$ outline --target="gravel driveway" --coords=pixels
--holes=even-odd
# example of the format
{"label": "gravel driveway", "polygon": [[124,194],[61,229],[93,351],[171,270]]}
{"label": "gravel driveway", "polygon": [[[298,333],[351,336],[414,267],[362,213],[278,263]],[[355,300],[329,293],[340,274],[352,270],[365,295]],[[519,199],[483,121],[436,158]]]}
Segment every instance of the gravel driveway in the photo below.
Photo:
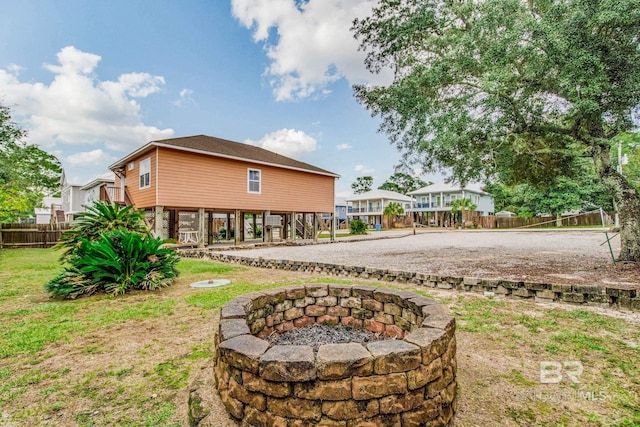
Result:
{"label": "gravel driveway", "polygon": [[[433,232],[420,230],[417,235],[412,235],[410,229],[405,237],[358,241],[339,241],[335,243],[298,246],[280,246],[263,248],[232,250],[233,254],[242,256],[329,263],[455,276],[465,276],[560,283],[613,284],[640,285],[640,267],[636,265],[613,265],[605,235],[602,231],[586,230],[552,231],[480,231],[462,230]],[[615,256],[619,251],[619,237],[611,241]]]}

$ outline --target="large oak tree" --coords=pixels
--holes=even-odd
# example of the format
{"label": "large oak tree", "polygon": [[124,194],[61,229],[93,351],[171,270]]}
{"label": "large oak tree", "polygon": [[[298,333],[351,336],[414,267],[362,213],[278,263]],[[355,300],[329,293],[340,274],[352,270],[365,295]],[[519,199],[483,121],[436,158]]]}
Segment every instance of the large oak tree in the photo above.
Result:
{"label": "large oak tree", "polygon": [[612,138],[633,128],[632,114],[640,102],[640,0],[496,0],[472,1],[381,0],[369,18],[355,20],[353,29],[367,55],[366,65],[373,73],[390,66],[395,70],[395,78],[389,86],[355,85],[356,98],[375,115],[382,117],[381,128],[402,151],[406,160],[418,163],[429,170],[440,167],[451,168],[455,178],[463,182],[497,175],[502,182],[550,183],[562,176],[571,177],[580,169],[581,157],[591,157],[597,174],[616,202],[621,216],[621,260],[640,261],[640,196],[611,163]]}

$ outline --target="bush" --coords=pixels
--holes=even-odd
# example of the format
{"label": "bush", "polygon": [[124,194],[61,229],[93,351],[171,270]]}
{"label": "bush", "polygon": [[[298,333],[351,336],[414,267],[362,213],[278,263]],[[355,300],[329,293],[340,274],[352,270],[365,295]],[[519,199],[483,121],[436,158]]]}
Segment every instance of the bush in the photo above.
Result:
{"label": "bush", "polygon": [[67,249],[62,256],[62,260],[70,260],[74,255],[75,251],[79,248],[81,240],[87,240],[92,241],[100,237],[103,233],[107,233],[122,228],[134,233],[145,235],[149,235],[150,231],[144,220],[144,211],[136,209],[132,206],[121,207],[120,205],[101,201],[95,203],[84,212],[79,214],[71,229],[65,231],[56,247]]}
{"label": "bush", "polygon": [[144,235],[121,228],[102,235],[95,240],[81,239],[70,260],[70,265],[66,266],[63,273],[46,285],[46,291],[57,297],[70,298],[102,292],[117,295],[133,290],[153,290],[169,286],[178,274],[175,266],[179,259],[173,250],[161,247],[163,241],[148,234]]}
{"label": "bush", "polygon": [[[224,227],[220,227],[218,232],[222,237],[226,236],[226,228]],[[234,238],[234,227],[231,227],[230,232],[230,238]]]}
{"label": "bush", "polygon": [[356,219],[350,223],[350,234],[355,235],[360,235],[367,234],[367,227],[366,225],[363,221]]}
{"label": "bush", "polygon": [[144,212],[131,206],[124,207],[106,202],[97,202],[86,211],[80,214],[70,230],[64,233],[57,247],[65,249],[60,261],[68,263],[61,274],[46,285],[45,289],[55,297],[70,298],[102,292],[118,295],[137,289],[152,290],[170,285],[178,274],[175,266],[179,259],[173,250],[161,247],[164,241],[153,237],[144,221]]}

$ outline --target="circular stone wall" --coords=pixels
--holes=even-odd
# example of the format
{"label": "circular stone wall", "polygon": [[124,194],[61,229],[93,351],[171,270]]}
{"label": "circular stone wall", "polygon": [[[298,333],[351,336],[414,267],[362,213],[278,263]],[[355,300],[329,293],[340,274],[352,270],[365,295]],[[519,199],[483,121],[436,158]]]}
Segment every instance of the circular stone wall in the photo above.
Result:
{"label": "circular stone wall", "polygon": [[[311,284],[266,290],[241,296],[223,306],[219,315],[219,327],[215,337],[214,374],[222,402],[230,414],[247,426],[266,427],[322,426],[327,427],[378,426],[450,426],[456,409],[456,354],[455,321],[445,308],[433,300],[411,292],[366,286]],[[366,346],[356,343],[321,345],[316,354],[309,345],[272,345],[260,338],[314,323],[360,327],[398,339],[370,342]]]}

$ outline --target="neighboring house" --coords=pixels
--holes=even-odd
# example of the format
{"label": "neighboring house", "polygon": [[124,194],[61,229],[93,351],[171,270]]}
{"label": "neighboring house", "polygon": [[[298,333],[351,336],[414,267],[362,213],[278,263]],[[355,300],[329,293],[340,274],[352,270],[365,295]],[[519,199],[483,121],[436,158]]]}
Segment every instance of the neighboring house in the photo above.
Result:
{"label": "neighboring house", "polygon": [[[236,244],[244,239],[245,220],[257,226],[259,217],[267,232],[262,233],[262,240],[278,239],[293,240],[298,236],[316,238],[321,214],[333,215],[335,180],[339,175],[255,146],[202,135],[150,142],[111,165],[110,169],[116,174],[115,187],[118,191],[118,202],[134,205],[146,211],[156,236],[184,241],[197,242],[199,246],[212,243],[223,226],[228,239],[233,231]],[[197,214],[197,218],[188,229],[180,226],[183,216]],[[221,215],[227,219],[222,227],[218,220]]]}
{"label": "neighboring house", "polygon": [[76,184],[72,184],[68,182],[64,173],[64,171],[61,178],[61,200],[60,209],[63,213],[63,217],[57,214],[56,222],[69,222],[73,221],[76,215],[84,210],[83,208],[84,200],[84,194],[81,188],[83,186]]}
{"label": "neighboring house", "polygon": [[442,182],[430,185],[408,193],[415,198],[410,212],[415,214],[416,221],[421,224],[445,226],[452,226],[456,220],[451,214],[451,206],[455,200],[469,198],[476,207],[475,211],[477,215],[484,216],[493,215],[494,209],[494,201],[492,195],[482,190],[481,185],[472,183],[464,187],[456,184],[451,184]]}
{"label": "neighboring house", "polygon": [[384,209],[392,202],[400,203],[406,213],[410,209],[412,198],[393,191],[376,189],[347,198],[348,208],[347,215],[350,221],[354,219],[360,219],[372,227],[378,225],[383,225],[384,215]]}
{"label": "neighboring house", "polygon": [[335,197],[335,212],[336,228],[339,229],[344,228],[348,228],[347,223],[348,225],[348,220],[347,215],[348,205],[346,199],[339,197]]}
{"label": "neighboring house", "polygon": [[69,184],[63,171],[61,179],[61,198],[54,210],[52,207],[52,215],[54,215],[54,222],[72,222],[78,214],[85,211],[87,206],[92,205],[95,201],[102,200],[114,200],[114,194],[117,190],[115,187],[115,175],[111,172],[100,175],[90,182],[84,185],[74,184]]}
{"label": "neighboring house", "polygon": [[35,218],[35,224],[49,224],[55,222],[54,217],[56,211],[60,210],[61,204],[61,198],[53,197],[43,197],[42,208],[34,208]]}
{"label": "neighboring house", "polygon": [[[94,202],[107,199],[108,200],[115,200],[115,194],[116,190],[115,183],[115,176],[113,172],[109,172],[98,177],[80,188],[84,198],[82,205],[84,207],[91,206]],[[107,197],[103,194],[101,198],[101,191],[107,191]]]}

